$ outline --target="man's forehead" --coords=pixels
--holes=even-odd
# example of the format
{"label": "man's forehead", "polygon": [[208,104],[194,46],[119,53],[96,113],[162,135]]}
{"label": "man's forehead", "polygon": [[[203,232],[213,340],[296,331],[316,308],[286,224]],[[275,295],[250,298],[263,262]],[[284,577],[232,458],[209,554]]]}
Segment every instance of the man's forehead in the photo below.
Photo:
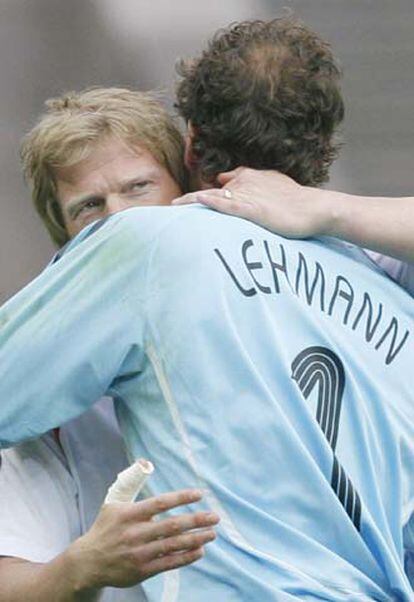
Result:
{"label": "man's forehead", "polygon": [[158,165],[156,161],[146,149],[137,145],[132,147],[121,141],[115,140],[98,144],[91,148],[90,152],[83,160],[71,165],[60,167],[55,169],[55,179],[73,185],[83,180],[92,179],[94,175],[114,175],[132,170],[140,167],[144,168],[148,164]]}

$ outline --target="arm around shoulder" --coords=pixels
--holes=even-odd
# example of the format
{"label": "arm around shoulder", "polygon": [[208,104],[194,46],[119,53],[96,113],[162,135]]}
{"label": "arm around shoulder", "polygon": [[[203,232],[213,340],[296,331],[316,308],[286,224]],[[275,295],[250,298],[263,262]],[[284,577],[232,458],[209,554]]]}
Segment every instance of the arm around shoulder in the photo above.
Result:
{"label": "arm around shoulder", "polygon": [[218,211],[250,220],[270,230],[291,238],[301,238],[324,235],[337,237],[384,254],[391,255],[404,261],[414,262],[414,197],[402,197],[398,198],[361,196],[300,185],[288,176],[274,171],[257,170],[241,167],[231,172],[220,174],[217,181],[225,188],[206,190],[190,193],[174,201],[174,205],[200,202]]}
{"label": "arm around shoulder", "polygon": [[331,215],[326,234],[341,238],[384,254],[393,256],[404,261],[414,262],[414,197],[366,197],[323,190],[318,192],[325,197],[325,204],[330,206]]}

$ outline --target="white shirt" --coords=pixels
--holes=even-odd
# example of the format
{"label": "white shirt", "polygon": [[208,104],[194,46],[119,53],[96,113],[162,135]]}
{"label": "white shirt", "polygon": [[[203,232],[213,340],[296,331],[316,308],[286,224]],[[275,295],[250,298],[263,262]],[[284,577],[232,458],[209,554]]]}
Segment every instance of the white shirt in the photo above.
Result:
{"label": "white shirt", "polygon": [[[116,477],[117,473],[128,465],[113,412],[111,399],[103,399],[92,409],[77,419],[66,424],[59,432],[64,454],[51,433],[1,453],[0,486],[0,555],[18,557],[35,562],[47,562],[67,548],[72,541],[90,528],[103,501],[107,489]],[[126,589],[106,588],[101,598],[103,602],[143,602],[145,598],[140,586]]]}

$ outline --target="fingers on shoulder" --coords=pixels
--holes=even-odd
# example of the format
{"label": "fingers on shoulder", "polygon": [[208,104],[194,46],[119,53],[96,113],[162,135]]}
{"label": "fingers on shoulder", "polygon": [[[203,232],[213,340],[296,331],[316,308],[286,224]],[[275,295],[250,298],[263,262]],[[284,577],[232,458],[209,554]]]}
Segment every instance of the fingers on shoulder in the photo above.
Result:
{"label": "fingers on shoulder", "polygon": [[231,181],[232,180],[241,176],[247,172],[251,169],[243,166],[239,166],[233,170],[227,172],[223,172],[219,174],[218,173],[217,179],[220,184],[224,185]]}
{"label": "fingers on shoulder", "polygon": [[198,202],[196,198],[196,193],[192,192],[191,192],[176,198],[172,201],[172,205],[185,205]]}
{"label": "fingers on shoulder", "polygon": [[241,215],[243,211],[243,207],[244,203],[239,200],[233,192],[230,198],[223,193],[223,189],[218,191],[207,191],[199,194],[199,200],[202,204],[217,211],[231,215]]}

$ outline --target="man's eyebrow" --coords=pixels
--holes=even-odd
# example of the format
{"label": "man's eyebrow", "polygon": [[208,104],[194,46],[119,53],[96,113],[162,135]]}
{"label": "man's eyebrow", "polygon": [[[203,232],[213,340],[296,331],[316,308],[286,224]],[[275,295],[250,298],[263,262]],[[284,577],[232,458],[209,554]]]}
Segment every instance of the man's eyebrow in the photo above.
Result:
{"label": "man's eyebrow", "polygon": [[121,182],[120,188],[121,192],[125,191],[127,188],[138,181],[150,180],[154,180],[158,177],[158,172],[153,169],[144,172],[140,172],[140,173]]}

